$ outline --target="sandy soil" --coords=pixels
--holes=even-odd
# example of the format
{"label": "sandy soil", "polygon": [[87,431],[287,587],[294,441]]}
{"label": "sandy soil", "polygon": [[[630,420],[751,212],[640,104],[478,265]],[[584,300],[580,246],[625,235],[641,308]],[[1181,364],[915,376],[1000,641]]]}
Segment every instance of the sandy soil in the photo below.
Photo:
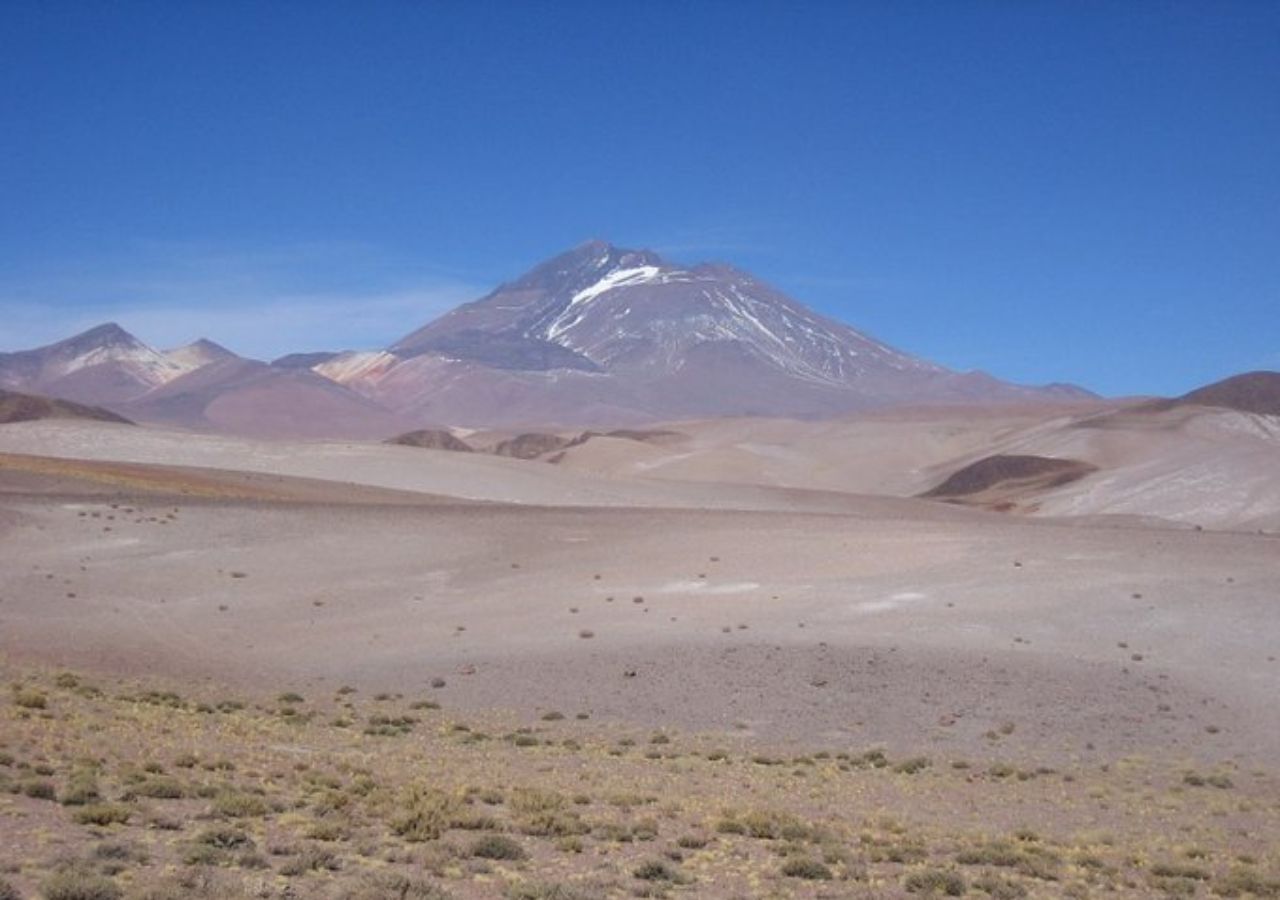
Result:
{"label": "sandy soil", "polygon": [[[1276,759],[1280,759],[1280,535],[1176,526],[1143,503],[1194,496],[1190,479],[1144,493],[1128,462],[1113,463],[1140,513],[1047,518],[1002,515],[923,500],[831,490],[834,476],[734,484],[753,469],[710,469],[701,480],[638,477],[617,440],[613,471],[379,445],[271,443],[69,423],[31,423],[0,428],[0,676],[10,683],[0,710],[0,890],[45,891],[50,875],[121,885],[136,898],[594,898],[638,896],[907,898],[950,887],[985,897],[1280,893]],[[786,443],[800,423],[752,423],[751,453],[798,472],[837,445]],[[937,421],[900,421],[862,461],[888,467],[894,443],[920,427],[940,435],[935,452],[990,446],[990,418],[952,442]],[[1246,431],[1233,486],[1268,470],[1254,458],[1270,438]],[[514,842],[524,857],[494,862],[477,855],[485,835]],[[88,778],[106,805],[75,806],[74,793]],[[444,823],[428,836],[404,831],[405,816]],[[631,442],[643,453],[680,454],[680,444]],[[794,860],[822,863],[825,881],[786,867]],[[200,845],[210,833],[232,833],[237,850]],[[1128,446],[1132,424],[1093,431]],[[1221,423],[1186,422],[1222,443]],[[1161,466],[1194,445],[1179,435]],[[1084,430],[1044,426],[1054,441]]]}
{"label": "sandy soil", "polygon": [[368,443],[267,441],[63,421],[19,423],[0,428],[0,452],[113,462],[240,470],[257,474],[335,481],[391,490],[432,493],[470,499],[540,505],[707,508],[859,513],[866,504],[850,501],[848,494],[903,498],[921,495],[971,463],[995,454],[1028,455],[1079,461],[1096,471],[1067,485],[1025,484],[995,491],[1001,508],[1023,515],[1158,522],[1185,527],[1280,533],[1280,417],[1187,406],[1154,411],[1123,407],[905,410],[840,421],[808,422],[771,419],[737,419],[673,423],[659,440],[598,436],[544,457],[542,466],[480,453],[462,454]]}
{"label": "sandy soil", "polygon": [[579,471],[669,480],[713,480],[898,496],[921,495],[970,463],[995,454],[1027,454],[1080,461],[1098,467],[1096,474],[1072,484],[1048,490],[1024,490],[1010,498],[1021,513],[1049,516],[1139,516],[1216,529],[1280,531],[1280,418],[1200,407],[1182,407],[1155,412],[1134,412],[1121,409],[1044,410],[1034,408],[887,412],[845,421],[809,422],[757,419],[675,423],[667,427],[685,438],[660,444],[601,438],[568,450],[559,465]]}
{"label": "sandy soil", "polygon": [[198,469],[228,469],[243,473],[325,481],[339,484],[515,504],[580,506],[750,509],[859,512],[866,503],[841,492],[800,487],[714,482],[674,482],[617,475],[565,471],[556,466],[482,454],[466,454],[382,444],[331,442],[279,442],[161,430],[46,420],[12,424],[0,429],[0,453],[68,460],[139,464]]}
{"label": "sandy soil", "polygon": [[1086,527],[999,517],[916,501],[867,500],[863,514],[336,502],[364,489],[336,485],[304,501],[9,494],[0,499],[0,539],[8,561],[0,575],[0,648],[10,660],[214,680],[267,690],[356,684],[363,690],[419,690],[441,677],[449,703],[474,708],[585,710],[600,718],[758,737],[761,741],[830,746],[883,744],[904,750],[937,747],[968,755],[1012,753],[1050,758],[1153,752],[1263,760],[1280,755],[1280,668],[1277,653],[1280,543],[1274,537],[1136,528]]}

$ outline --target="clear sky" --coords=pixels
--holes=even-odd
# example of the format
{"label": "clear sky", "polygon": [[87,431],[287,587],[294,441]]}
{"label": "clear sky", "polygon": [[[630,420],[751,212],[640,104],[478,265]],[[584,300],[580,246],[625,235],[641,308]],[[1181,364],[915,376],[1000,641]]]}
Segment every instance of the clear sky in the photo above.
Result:
{"label": "clear sky", "polygon": [[93,2],[8,0],[0,5],[0,350],[32,346],[110,318],[161,347],[205,335],[249,355],[382,344],[588,237],[655,249],[677,261],[732,261],[818,309],[923,357],[1024,382],[1073,381],[1107,393],[1174,393],[1237,371],[1280,366],[1280,2],[1043,2],[567,2]]}

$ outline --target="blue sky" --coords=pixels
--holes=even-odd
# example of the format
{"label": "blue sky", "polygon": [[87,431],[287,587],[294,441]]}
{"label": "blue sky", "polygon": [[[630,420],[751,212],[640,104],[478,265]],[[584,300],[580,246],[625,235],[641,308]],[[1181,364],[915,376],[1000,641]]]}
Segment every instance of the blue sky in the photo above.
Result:
{"label": "blue sky", "polygon": [[1280,4],[1272,2],[713,2],[573,3],[9,2],[0,11],[0,349],[33,346],[109,318],[162,347],[204,334],[249,355],[383,344],[557,252],[592,237],[656,249],[678,261],[723,260],[748,269],[823,312],[940,363],[1026,382],[1075,381],[1107,393],[1174,393],[1245,368],[1280,367]]}

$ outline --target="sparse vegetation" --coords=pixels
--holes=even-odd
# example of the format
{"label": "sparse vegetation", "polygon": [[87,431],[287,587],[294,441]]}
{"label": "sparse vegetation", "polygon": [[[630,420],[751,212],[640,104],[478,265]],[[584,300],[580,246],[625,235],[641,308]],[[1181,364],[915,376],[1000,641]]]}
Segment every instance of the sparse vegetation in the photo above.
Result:
{"label": "sparse vegetation", "polygon": [[264,816],[271,810],[267,802],[262,796],[241,791],[230,790],[219,793],[214,799],[211,810],[217,815],[229,818],[250,818]]}
{"label": "sparse vegetation", "polygon": [[786,861],[782,868],[782,874],[788,877],[810,880],[830,880],[834,877],[831,869],[820,861],[802,857],[796,857]]}
{"label": "sparse vegetation", "polygon": [[43,710],[47,708],[48,702],[45,694],[37,690],[18,688],[13,692],[13,703],[20,708],[30,710]]}
{"label": "sparse vegetation", "polygon": [[57,794],[55,785],[50,781],[42,779],[28,779],[19,783],[17,791],[26,797],[43,800],[54,800]]}
{"label": "sparse vegetation", "polygon": [[508,886],[504,894],[505,900],[599,900],[604,894],[597,889],[556,882],[522,882]]}
{"label": "sparse vegetation", "polygon": [[44,900],[119,900],[123,895],[122,889],[111,879],[82,868],[67,868],[54,874],[43,882],[40,889]]}
{"label": "sparse vegetation", "polygon": [[675,883],[681,883],[684,879],[680,872],[670,864],[663,860],[654,859],[643,862],[633,870],[634,877],[644,881]]}
{"label": "sparse vegetation", "polygon": [[908,873],[903,880],[904,886],[908,892],[934,895],[961,896],[966,892],[966,885],[963,877],[953,871],[935,868],[921,868]]}
{"label": "sparse vegetation", "polygon": [[470,855],[483,859],[515,861],[524,859],[527,855],[520,844],[510,838],[500,835],[486,835],[473,842],[469,848]]}
{"label": "sparse vegetation", "polygon": [[461,801],[456,797],[434,788],[413,787],[402,804],[402,811],[393,818],[391,826],[394,833],[411,841],[427,841],[439,839],[448,829],[459,827],[462,813]]}
{"label": "sparse vegetation", "polygon": [[96,777],[92,772],[81,771],[73,775],[59,799],[63,805],[72,806],[83,806],[102,799],[100,793]]}
{"label": "sparse vegetation", "polygon": [[[54,718],[15,715],[0,758],[0,785],[22,809],[56,798],[38,815],[66,823],[65,839],[81,861],[18,883],[18,888],[57,883],[59,890],[125,890],[143,900],[237,898],[258,878],[286,878],[300,885],[325,885],[332,900],[380,900],[384,897],[444,898],[467,877],[518,878],[497,888],[506,898],[598,898],[613,895],[750,896],[763,877],[801,898],[851,885],[889,885],[918,896],[980,895],[998,900],[1108,893],[1278,898],[1280,857],[1257,840],[1243,854],[1217,826],[1221,816],[1247,816],[1260,836],[1280,817],[1266,777],[1234,767],[1161,769],[1133,762],[1057,773],[1043,766],[933,764],[926,756],[891,756],[882,749],[781,754],[742,747],[732,751],[665,728],[618,734],[608,726],[508,724],[504,740],[487,740],[476,722],[418,722],[409,741],[316,723],[282,721],[274,697],[222,713],[214,726],[188,702],[176,718],[171,703],[139,702],[137,689],[124,698],[88,698],[67,687]],[[965,826],[915,825],[866,812],[862,797],[886,790],[965,798],[964,805],[998,811],[1008,794],[1058,800],[1065,791],[1107,824],[1118,814],[1108,798],[1141,794],[1147,801],[1126,820],[1132,835],[1063,836],[1046,823],[1015,828],[1005,837],[971,833]],[[354,721],[396,727],[400,696],[341,699]],[[1142,841],[1154,822],[1179,823],[1197,815],[1196,842],[1152,852]],[[0,827],[31,828],[27,821],[0,810]],[[1233,784],[1248,781],[1251,793],[1233,802]],[[566,720],[553,709],[537,717],[551,724]],[[573,738],[548,736],[562,728],[573,730]],[[726,809],[728,798],[752,803]],[[102,735],[128,735],[113,744]]]}
{"label": "sparse vegetation", "polygon": [[125,805],[108,803],[96,803],[81,807],[74,812],[73,819],[78,824],[104,826],[127,823],[133,812]]}

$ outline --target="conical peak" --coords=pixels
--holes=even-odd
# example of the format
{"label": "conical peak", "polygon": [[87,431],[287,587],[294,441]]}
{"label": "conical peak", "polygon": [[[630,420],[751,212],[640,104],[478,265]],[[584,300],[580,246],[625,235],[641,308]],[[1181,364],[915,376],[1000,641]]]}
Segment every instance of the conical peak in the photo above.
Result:
{"label": "conical peak", "polygon": [[663,260],[655,252],[618,247],[602,240],[590,240],[544,262],[520,277],[510,286],[522,289],[537,289],[555,291],[588,283],[619,269],[647,266],[664,266]]}

